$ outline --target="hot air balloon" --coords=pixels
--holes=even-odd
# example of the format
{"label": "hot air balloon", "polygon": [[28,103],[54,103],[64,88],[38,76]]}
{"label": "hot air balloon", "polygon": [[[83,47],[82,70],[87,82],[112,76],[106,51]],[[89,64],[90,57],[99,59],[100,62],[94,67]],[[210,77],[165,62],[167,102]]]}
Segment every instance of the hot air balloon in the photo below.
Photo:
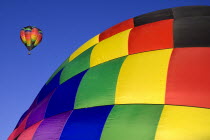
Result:
{"label": "hot air balloon", "polygon": [[20,37],[21,41],[22,41],[28,50],[29,52],[28,51],[29,56],[31,54],[30,51],[36,47],[42,40],[42,31],[34,26],[29,26],[22,28],[20,32]]}
{"label": "hot air balloon", "polygon": [[8,140],[59,140],[164,140],[210,140],[210,134],[210,40],[210,6],[188,6],[165,9],[134,17],[116,25],[93,37],[67,58],[48,80],[41,90],[28,110],[24,113]]}

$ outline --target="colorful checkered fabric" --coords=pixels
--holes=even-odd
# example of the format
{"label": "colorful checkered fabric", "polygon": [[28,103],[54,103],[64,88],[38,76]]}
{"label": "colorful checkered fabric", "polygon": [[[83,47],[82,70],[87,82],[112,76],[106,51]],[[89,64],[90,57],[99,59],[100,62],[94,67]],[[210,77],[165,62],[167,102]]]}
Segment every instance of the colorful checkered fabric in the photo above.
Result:
{"label": "colorful checkered fabric", "polygon": [[64,140],[210,140],[210,49],[210,6],[187,6],[162,10],[138,16],[118,24],[110,28],[86,42],[68,58],[54,73],[43,87],[31,106],[22,116],[15,129],[8,139],[11,140],[55,140],[59,139]]}

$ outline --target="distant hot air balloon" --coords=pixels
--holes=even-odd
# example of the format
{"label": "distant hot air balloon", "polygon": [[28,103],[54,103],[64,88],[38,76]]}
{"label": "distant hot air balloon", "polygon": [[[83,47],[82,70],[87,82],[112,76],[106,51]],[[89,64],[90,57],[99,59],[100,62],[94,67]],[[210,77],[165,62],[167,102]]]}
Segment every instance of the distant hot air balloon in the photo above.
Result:
{"label": "distant hot air balloon", "polygon": [[41,42],[42,38],[42,31],[38,28],[37,28],[34,26],[28,26],[23,28],[22,28],[20,32],[20,38],[21,40],[27,48],[29,52],[28,53],[30,56],[30,51],[33,49]]}

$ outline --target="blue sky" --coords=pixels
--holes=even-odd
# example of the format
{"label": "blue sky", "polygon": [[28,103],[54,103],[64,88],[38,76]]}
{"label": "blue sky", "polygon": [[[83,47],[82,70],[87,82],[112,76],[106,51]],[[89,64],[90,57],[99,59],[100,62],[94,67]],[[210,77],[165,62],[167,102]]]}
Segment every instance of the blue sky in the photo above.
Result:
{"label": "blue sky", "polygon": [[[1,64],[0,71],[0,108],[1,112],[0,117],[0,140],[6,140],[9,135],[13,130],[20,117],[30,105],[42,87],[51,75],[62,62],[76,49],[89,39],[105,30],[106,29],[118,23],[133,17],[146,13],[162,9],[181,6],[196,5],[210,5],[210,0],[38,0],[34,1],[30,0],[0,0],[0,60]],[[27,55],[27,50],[20,40],[19,37],[19,32],[21,28],[29,25],[36,26],[43,30],[43,40],[38,47],[33,50],[31,56]]]}

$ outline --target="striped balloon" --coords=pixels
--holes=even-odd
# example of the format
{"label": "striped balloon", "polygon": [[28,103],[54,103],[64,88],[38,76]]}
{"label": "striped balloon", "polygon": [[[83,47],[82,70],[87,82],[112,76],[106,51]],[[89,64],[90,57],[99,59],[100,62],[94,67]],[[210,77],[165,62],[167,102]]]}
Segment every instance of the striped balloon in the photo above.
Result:
{"label": "striped balloon", "polygon": [[179,7],[162,10],[138,16],[127,20],[112,27],[97,35],[85,43],[68,58],[61,65],[48,80],[41,90],[28,110],[24,113],[8,140],[29,140],[108,140],[210,140],[210,134],[210,59],[210,6],[188,6],[186,7]]}

